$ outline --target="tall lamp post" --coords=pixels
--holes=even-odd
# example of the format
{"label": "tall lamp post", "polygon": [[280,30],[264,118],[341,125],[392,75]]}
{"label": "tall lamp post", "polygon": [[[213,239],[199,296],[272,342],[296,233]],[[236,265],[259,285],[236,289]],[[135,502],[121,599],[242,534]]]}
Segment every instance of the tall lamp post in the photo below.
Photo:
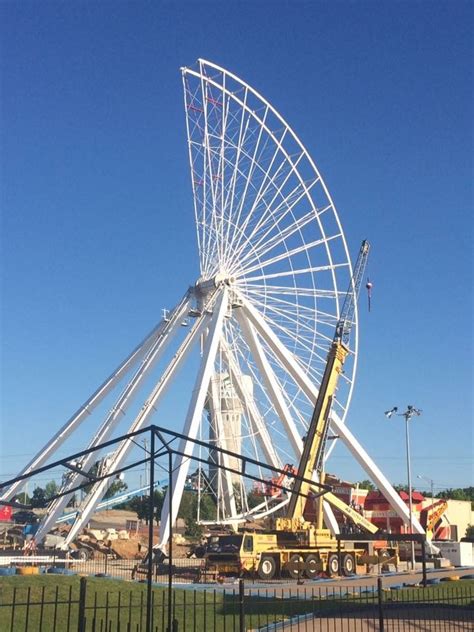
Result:
{"label": "tall lamp post", "polygon": [[[410,535],[413,535],[413,518],[412,495],[411,473],[410,450],[409,427],[409,421],[415,416],[420,416],[422,411],[409,404],[406,411],[402,413],[398,413],[398,407],[394,407],[390,410],[385,412],[385,414],[389,419],[395,414],[405,418],[406,449],[407,469],[409,504],[409,527]],[[411,569],[415,570],[415,550],[414,543],[412,540],[411,545]]]}

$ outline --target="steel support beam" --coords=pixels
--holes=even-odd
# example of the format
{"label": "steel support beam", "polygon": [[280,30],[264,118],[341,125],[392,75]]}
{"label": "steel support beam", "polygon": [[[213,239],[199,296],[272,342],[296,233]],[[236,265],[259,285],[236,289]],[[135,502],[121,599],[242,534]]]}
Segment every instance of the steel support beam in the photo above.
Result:
{"label": "steel support beam", "polygon": [[[223,423],[221,407],[220,381],[219,376],[213,375],[210,380],[209,396],[208,400],[209,402],[212,422],[215,426],[216,446],[225,450],[229,450],[226,438],[231,429],[230,424],[227,429]],[[217,459],[218,475],[221,480],[218,480],[218,485],[222,484],[223,515],[226,517],[234,517],[237,513],[231,472],[229,470],[230,466],[229,455],[225,453],[215,452]],[[223,471],[221,466],[224,467]]]}
{"label": "steel support beam", "polygon": [[[203,352],[202,362],[193,389],[191,399],[185,421],[183,434],[187,438],[181,439],[178,450],[183,454],[177,454],[173,465],[173,475],[164,502],[160,525],[160,532],[159,547],[163,550],[168,541],[171,526],[175,521],[181,500],[185,482],[189,470],[190,458],[184,455],[192,454],[194,445],[193,441],[196,437],[201,419],[207,392],[211,376],[214,370],[214,364],[225,317],[228,307],[228,291],[225,285],[216,303]],[[170,515],[167,498],[171,488],[173,492],[173,514]]]}
{"label": "steel support beam", "polygon": [[[141,429],[149,417],[156,409],[158,403],[170,381],[182,364],[190,350],[204,328],[210,317],[205,311],[195,323],[173,358],[132,424],[128,432],[134,432]],[[108,482],[104,480],[95,484],[85,500],[81,512],[72,526],[66,538],[65,545],[69,544],[88,520],[100,500],[108,488]],[[113,453],[109,467],[109,472],[115,472],[134,445],[133,441],[129,439],[123,441]]]}
{"label": "steel support beam", "polygon": [[[161,334],[166,324],[166,320],[161,320],[158,324],[117,367],[101,385],[69,419],[52,438],[34,457],[19,474],[19,477],[42,466],[55,452],[72,433],[92,412],[129,371],[136,365]],[[19,488],[23,487],[23,481],[19,480],[5,491],[0,498],[2,500],[8,500],[12,498]],[[189,302],[192,290],[188,290],[181,300],[176,309]]]}
{"label": "steel support beam", "polygon": [[[149,348],[142,361],[140,366],[132,377],[119,397],[117,401],[90,442],[87,447],[92,448],[108,440],[117,424],[123,419],[139,388],[152,369],[156,364],[164,351],[167,344],[175,333],[184,315],[188,309],[188,301],[184,300],[173,311],[169,318],[165,323],[161,333]],[[48,507],[48,511],[41,523],[36,534],[37,542],[41,542],[44,536],[52,527],[67,505],[74,492],[60,497]],[[82,481],[84,474],[79,471],[70,474],[61,488],[61,493],[71,489]],[[98,453],[90,453],[81,459],[81,470],[86,473],[98,457]]]}
{"label": "steel support beam", "polygon": [[[396,512],[405,522],[409,522],[409,513],[407,507],[391,484],[346,426],[333,410],[330,417],[332,431],[341,437],[347,447],[366,472],[382,492],[389,503]],[[257,331],[264,339],[274,352],[282,364],[300,387],[312,404],[316,401],[318,390],[295,359],[286,351],[284,346],[268,325],[248,301],[239,292],[239,297],[242,302],[242,307]],[[417,533],[425,533],[418,521],[414,520],[413,525]],[[326,512],[330,510],[326,502]]]}
{"label": "steel support beam", "polygon": [[290,411],[287,405],[279,382],[268,360],[256,333],[255,329],[252,325],[245,317],[241,310],[236,310],[236,316],[245,339],[251,351],[255,361],[262,375],[272,403],[276,412],[280,419],[285,429],[295,454],[299,458],[303,448],[303,442],[294,422]]}

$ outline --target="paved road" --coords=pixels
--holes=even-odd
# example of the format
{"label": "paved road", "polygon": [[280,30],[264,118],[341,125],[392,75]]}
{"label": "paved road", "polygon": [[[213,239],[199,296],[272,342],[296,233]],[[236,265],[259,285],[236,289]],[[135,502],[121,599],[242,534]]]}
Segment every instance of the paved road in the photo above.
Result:
{"label": "paved road", "polygon": [[[457,632],[466,631],[473,632],[472,611],[458,614],[461,620],[454,621],[450,618],[443,618],[443,613],[436,614],[436,618],[433,617],[433,612],[420,609],[416,614],[416,619],[408,618],[403,612],[388,614],[384,617],[383,628],[384,632],[406,632],[410,631],[423,632]],[[381,628],[377,616],[368,618],[357,615],[349,615],[335,619],[328,619],[314,618],[302,620],[298,623],[289,623],[279,628],[269,627],[267,632],[379,632]],[[264,628],[260,628],[258,632],[266,632]]]}
{"label": "paved road", "polygon": [[[291,582],[284,581],[272,583],[266,583],[245,581],[245,585],[246,589],[251,590],[268,588],[270,590],[283,590],[292,593],[303,592],[318,587],[338,587],[342,588],[369,587],[375,587],[377,584],[378,575],[364,575],[351,578],[340,578],[328,580],[304,580],[299,586],[295,581]],[[388,586],[406,583],[421,583],[422,579],[422,573],[418,571],[393,574],[386,574],[382,575],[383,586]],[[474,567],[461,569],[455,568],[435,570],[431,570],[427,572],[428,579],[440,579],[444,577],[455,576],[474,575]],[[223,587],[235,587],[235,584],[228,584]]]}

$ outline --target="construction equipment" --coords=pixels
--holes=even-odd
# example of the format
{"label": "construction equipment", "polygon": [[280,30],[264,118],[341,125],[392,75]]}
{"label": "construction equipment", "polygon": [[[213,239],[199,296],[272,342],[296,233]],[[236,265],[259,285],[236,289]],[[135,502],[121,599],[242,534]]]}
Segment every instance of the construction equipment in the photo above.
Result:
{"label": "construction equipment", "polygon": [[[274,518],[263,532],[254,531],[232,536],[219,536],[209,543],[206,555],[207,567],[221,573],[236,572],[257,572],[261,579],[270,579],[284,571],[292,577],[300,577],[303,572],[310,579],[323,570],[330,576],[338,574],[341,569],[346,576],[355,573],[358,555],[362,554],[363,550],[347,549],[338,550],[336,540],[328,529],[323,528],[322,500],[324,492],[320,492],[324,480],[323,463],[332,403],[336,395],[338,380],[343,370],[344,362],[350,351],[349,342],[356,306],[356,302],[365,268],[370,247],[368,241],[363,241],[359,253],[350,286],[348,290],[329,351],[325,370],[306,437],[296,476],[288,469],[287,474],[295,478],[285,516]],[[329,499],[360,525],[374,532],[376,528],[331,493]],[[305,520],[304,513],[307,500],[316,490],[319,497],[316,523]]]}
{"label": "construction equipment", "polygon": [[281,496],[284,488],[285,488],[291,483],[292,479],[291,477],[297,474],[297,470],[292,464],[286,464],[283,469],[283,471],[278,475],[262,482],[256,482],[254,486],[254,492],[256,495],[274,498]]}
{"label": "construction equipment", "polygon": [[441,518],[448,508],[447,500],[441,499],[421,511],[420,520],[423,527],[425,528],[427,539],[432,540],[438,523]]}

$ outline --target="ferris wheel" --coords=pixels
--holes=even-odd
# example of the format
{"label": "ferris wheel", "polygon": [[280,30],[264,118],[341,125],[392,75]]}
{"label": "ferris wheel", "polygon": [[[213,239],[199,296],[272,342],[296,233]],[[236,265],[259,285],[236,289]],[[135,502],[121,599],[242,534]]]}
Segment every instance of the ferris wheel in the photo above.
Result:
{"label": "ferris wheel", "polygon": [[[320,173],[295,133],[267,100],[245,82],[223,68],[202,59],[194,66],[182,68],[187,137],[199,261],[194,282],[175,306],[58,431],[19,474],[24,475],[43,465],[84,420],[100,410],[100,404],[123,380],[128,380],[86,447],[91,449],[109,440],[151,378],[160,360],[164,364],[144,402],[133,418],[128,432],[135,432],[153,422],[165,393],[192,352],[199,358],[193,384],[185,387],[190,399],[180,430],[183,437],[176,453],[168,494],[172,494],[171,504],[165,500],[161,517],[160,546],[165,546],[184,491],[191,478],[200,498],[212,496],[213,516],[201,515],[202,520],[235,525],[275,511],[289,500],[282,494],[262,493],[259,502],[250,504],[248,483],[239,460],[228,453],[243,455],[253,460],[256,477],[263,480],[269,473],[257,464],[266,464],[281,470],[298,463],[343,301],[352,283],[352,270],[344,234],[335,208]],[[353,390],[357,360],[357,314],[355,310],[351,346],[331,409],[331,426],[400,514],[406,517],[406,509],[393,488],[344,423]],[[126,439],[101,464],[105,478],[93,483],[65,540],[67,546],[86,523],[109,487],[105,474],[117,471],[134,448],[134,441]],[[75,486],[93,466],[92,452],[74,464],[64,481],[58,498],[54,500],[37,531],[38,542],[48,532],[69,502]],[[190,470],[196,438],[207,447],[199,462],[209,465]],[[18,481],[5,492],[1,499],[12,498],[20,486]],[[176,349],[170,360],[162,360],[173,343]],[[188,331],[182,336],[183,321]]]}
{"label": "ferris wheel", "polygon": [[[199,60],[196,66],[182,69],[187,136],[200,267],[196,290],[208,298],[212,289],[215,302],[226,291],[225,315],[220,326],[207,399],[209,431],[200,431],[221,447],[244,452],[277,467],[298,461],[315,399],[304,386],[305,378],[318,388],[325,367],[328,350],[352,274],[346,242],[334,204],[316,166],[291,128],[265,98],[233,74],[210,62]],[[357,353],[357,329],[355,325],[351,355],[333,406],[334,413],[343,421],[347,413],[355,377]],[[220,520],[236,519],[233,495],[240,481],[216,467],[214,474],[222,480],[210,484],[224,500],[219,502]]]}

